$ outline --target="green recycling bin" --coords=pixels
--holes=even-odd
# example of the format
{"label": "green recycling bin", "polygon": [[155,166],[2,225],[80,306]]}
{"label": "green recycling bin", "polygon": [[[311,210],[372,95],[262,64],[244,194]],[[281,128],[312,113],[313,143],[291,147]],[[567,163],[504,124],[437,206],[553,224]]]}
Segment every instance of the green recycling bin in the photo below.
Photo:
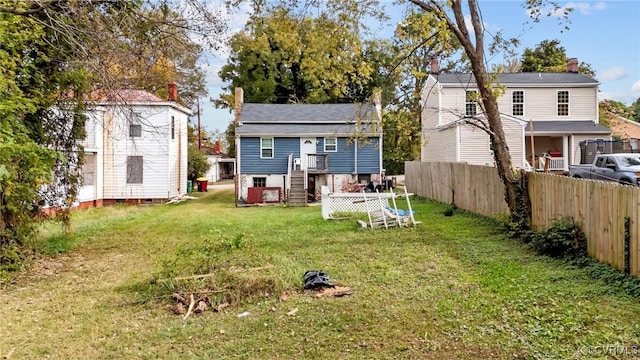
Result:
{"label": "green recycling bin", "polygon": [[193,185],[192,180],[187,180],[187,193],[192,193],[193,189]]}

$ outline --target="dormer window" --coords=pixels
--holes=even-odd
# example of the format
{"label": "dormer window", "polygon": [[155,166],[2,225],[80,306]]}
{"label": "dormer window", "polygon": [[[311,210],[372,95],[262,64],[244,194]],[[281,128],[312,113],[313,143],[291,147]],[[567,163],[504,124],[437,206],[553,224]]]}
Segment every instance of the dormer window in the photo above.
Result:
{"label": "dormer window", "polygon": [[477,97],[478,99],[477,91],[466,91],[466,95],[465,114],[467,116],[473,116],[477,115]]}

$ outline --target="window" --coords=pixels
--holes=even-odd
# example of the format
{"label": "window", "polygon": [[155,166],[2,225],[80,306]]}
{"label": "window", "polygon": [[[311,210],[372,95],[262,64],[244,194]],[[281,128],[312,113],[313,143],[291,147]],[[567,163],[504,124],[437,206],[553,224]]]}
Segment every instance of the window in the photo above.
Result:
{"label": "window", "polygon": [[143,156],[127,156],[127,165],[126,184],[143,184]]}
{"label": "window", "polygon": [[465,115],[468,116],[473,116],[477,115],[477,92],[475,91],[466,91],[466,102]]}
{"label": "window", "polygon": [[171,138],[172,140],[175,139],[175,120],[174,116],[171,116]]}
{"label": "window", "polygon": [[569,91],[558,91],[557,95],[558,105],[558,116],[568,116],[569,114]]}
{"label": "window", "polygon": [[335,138],[324,138],[324,152],[336,152],[337,150],[337,138],[333,137]]}
{"label": "window", "polygon": [[266,187],[266,177],[254,177],[253,180],[253,187]]}
{"label": "window", "polygon": [[141,125],[139,124],[130,123],[129,126],[129,136],[132,137],[141,137]]}
{"label": "window", "polygon": [[512,96],[512,115],[517,116],[523,116],[524,114],[524,91],[513,91]]}
{"label": "window", "polygon": [[261,158],[273,158],[274,151],[273,146],[273,138],[261,138]]}
{"label": "window", "polygon": [[92,153],[91,154],[87,153],[85,156],[85,161],[82,167],[82,184],[86,186],[87,185],[95,185],[96,161],[96,154]]}

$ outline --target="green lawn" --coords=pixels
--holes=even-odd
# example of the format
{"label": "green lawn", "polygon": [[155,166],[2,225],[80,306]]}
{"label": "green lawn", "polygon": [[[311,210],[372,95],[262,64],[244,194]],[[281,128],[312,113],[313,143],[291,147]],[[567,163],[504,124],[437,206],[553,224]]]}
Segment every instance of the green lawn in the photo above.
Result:
{"label": "green lawn", "polygon": [[[142,207],[110,207],[77,212],[74,221],[74,238],[61,238],[58,227],[43,227],[41,239],[32,245],[41,252],[56,254],[39,260],[34,267],[0,292],[0,357],[20,359],[43,358],[66,359],[147,359],[224,358],[271,359],[302,358],[331,359],[578,358],[632,358],[632,351],[640,352],[640,299],[629,297],[624,292],[558,260],[538,256],[517,241],[503,238],[491,221],[465,213],[443,216],[447,206],[429,201],[412,200],[420,224],[416,228],[361,230],[355,220],[323,221],[319,207],[294,208],[276,207],[234,208],[232,192],[219,190],[180,204]],[[209,311],[184,318],[170,312],[172,289],[208,289],[216,301],[231,300],[232,305],[221,313]],[[316,298],[301,291],[303,273],[309,269],[325,269],[334,281],[354,290],[348,297]],[[215,276],[188,282],[170,281],[173,277],[210,273]],[[284,302],[278,299],[285,289],[293,294]],[[237,314],[247,311],[250,315],[239,318]],[[297,308],[295,315],[286,314]]]}

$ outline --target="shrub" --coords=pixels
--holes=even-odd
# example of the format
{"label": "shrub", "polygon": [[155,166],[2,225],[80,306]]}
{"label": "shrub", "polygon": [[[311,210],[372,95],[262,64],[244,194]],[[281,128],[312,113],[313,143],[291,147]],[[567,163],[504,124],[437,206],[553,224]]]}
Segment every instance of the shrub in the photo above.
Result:
{"label": "shrub", "polygon": [[549,228],[541,232],[528,234],[524,241],[528,242],[529,246],[539,253],[555,257],[574,256],[586,255],[586,237],[584,233],[580,228],[571,218],[566,218],[561,220],[553,222]]}

